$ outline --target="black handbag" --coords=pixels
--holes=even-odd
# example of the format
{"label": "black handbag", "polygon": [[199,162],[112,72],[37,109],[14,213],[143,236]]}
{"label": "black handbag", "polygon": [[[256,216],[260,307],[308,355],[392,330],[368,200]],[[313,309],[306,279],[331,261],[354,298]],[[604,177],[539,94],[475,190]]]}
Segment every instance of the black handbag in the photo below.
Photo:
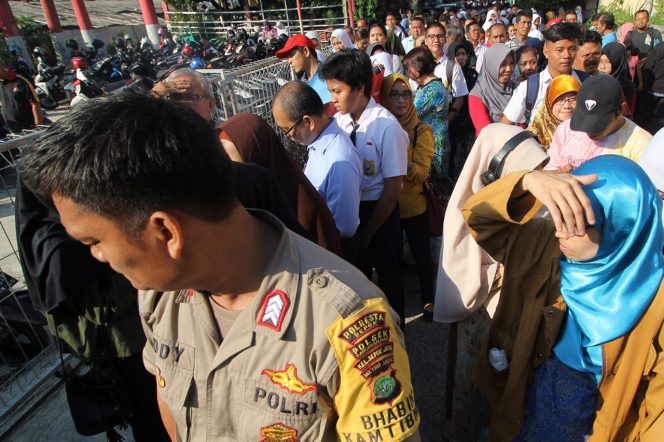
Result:
{"label": "black handbag", "polygon": [[[78,374],[66,367],[61,347],[60,340],[56,324],[55,331],[57,344],[61,362],[67,400],[76,431],[81,435],[90,436],[105,432],[110,442],[125,440],[114,430],[115,425],[125,429],[131,417],[131,405],[127,398],[121,381],[112,363],[106,368],[92,366],[86,374]],[[98,327],[105,332],[105,327]]]}

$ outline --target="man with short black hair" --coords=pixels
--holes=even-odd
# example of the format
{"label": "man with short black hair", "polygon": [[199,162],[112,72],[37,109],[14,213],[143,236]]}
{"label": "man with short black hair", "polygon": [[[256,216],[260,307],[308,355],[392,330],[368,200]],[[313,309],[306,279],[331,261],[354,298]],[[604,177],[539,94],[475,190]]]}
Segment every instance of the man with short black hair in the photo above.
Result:
{"label": "man with short black hair", "polygon": [[371,98],[373,76],[370,57],[361,51],[343,50],[330,56],[321,67],[321,77],[325,79],[332,96],[332,102],[338,111],[335,118],[340,128],[348,133],[363,163],[363,184],[360,208],[360,231],[362,246],[358,267],[370,278],[372,266],[376,269],[380,286],[392,306],[401,318],[405,319],[404,293],[400,259],[401,251],[401,232],[398,202],[401,193],[403,176],[407,175],[407,149],[409,142],[408,136],[394,116]]}
{"label": "man with short black hair", "polygon": [[564,17],[562,21],[564,23],[569,23],[578,24],[576,12],[573,10],[566,10],[564,13]]}
{"label": "man with short black hair", "polygon": [[385,23],[385,27],[393,32],[401,41],[406,35],[404,31],[399,24],[399,19],[396,13],[390,11],[386,14]]}
{"label": "man with short black hair", "polygon": [[487,49],[486,45],[480,42],[480,36],[482,28],[478,23],[474,23],[474,22],[466,26],[466,39],[472,44],[473,50],[475,54],[475,62],[474,67],[471,63],[471,66],[475,68],[478,74],[481,70],[484,59],[484,55]]}
{"label": "man with short black hair", "polygon": [[283,48],[275,53],[276,57],[282,59],[287,58],[290,65],[297,77],[308,83],[319,95],[324,104],[329,103],[331,98],[324,81],[319,77],[318,72],[319,63],[315,49],[315,43],[304,35],[297,34],[289,38]]}
{"label": "man with short black hair", "polygon": [[635,13],[634,25],[634,29],[628,32],[624,39],[624,44],[629,44],[638,49],[640,53],[647,55],[652,49],[662,42],[662,36],[660,32],[652,27],[649,26],[649,11],[642,9]]}
{"label": "man with short black hair", "polygon": [[[20,169],[27,186],[43,199],[52,199],[68,234],[90,248],[91,255],[122,273],[139,291],[139,310],[147,340],[143,353],[144,367],[154,375],[162,418],[172,440],[273,440],[286,438],[316,441],[341,440],[346,433],[367,439],[418,440],[419,415],[413,397],[408,360],[396,317],[377,288],[352,266],[287,229],[266,212],[243,209],[234,193],[231,161],[223,151],[213,128],[192,110],[144,95],[116,94],[82,103],[56,123],[24,153]],[[378,359],[372,351],[358,345],[368,339],[385,344]],[[400,410],[393,420],[374,421],[369,426],[362,416],[382,416],[394,410]],[[99,120],[115,130],[100,130]]]}
{"label": "man with short black hair", "polygon": [[340,129],[335,119],[328,118],[325,113],[323,104],[314,90],[303,82],[294,81],[286,84],[278,91],[273,100],[272,111],[276,123],[287,136],[300,145],[307,146],[308,156],[304,174],[323,197],[335,220],[345,258],[350,263],[355,264],[359,253],[359,242],[358,227],[360,222],[359,209],[362,186],[362,164],[355,147],[346,133]]}
{"label": "man with short black hair", "polygon": [[487,39],[490,44],[501,43],[505,43],[508,41],[508,37],[507,28],[504,24],[500,23],[494,23],[489,29],[487,33]]}
{"label": "man with short black hair", "polygon": [[419,16],[414,16],[410,22],[410,35],[402,40],[402,45],[406,54],[416,46],[416,42],[421,38],[424,37],[425,31],[425,20]]}
{"label": "man with short black hair", "polygon": [[515,23],[516,33],[515,37],[510,40],[507,44],[508,48],[515,50],[521,47],[525,42],[528,38],[528,35],[531,30],[532,22],[532,12],[528,9],[521,9],[517,14],[515,18],[516,22]]}
{"label": "man with short black hair", "polygon": [[[454,98],[460,98],[455,100],[451,107],[448,116],[448,123],[454,120],[463,106],[464,100],[468,94],[468,90],[462,69],[454,59],[449,59],[445,53],[445,39],[447,38],[445,30],[443,26],[436,22],[429,24],[426,30],[425,44],[432,53],[437,64],[434,75],[441,79],[444,85]],[[410,83],[413,90],[417,89],[417,84],[411,80]],[[452,63],[452,67],[448,69],[448,63]]]}
{"label": "man with short black hair", "polygon": [[573,64],[574,69],[585,72],[590,75],[597,75],[599,62],[601,56],[602,38],[598,32],[590,30],[586,30],[581,32],[577,54]]}
{"label": "man with short black hair", "polygon": [[[576,56],[580,31],[579,25],[567,23],[561,23],[553,26],[544,32],[545,42],[543,52],[548,61],[547,67],[541,72],[534,74],[518,86],[504,111],[501,123],[508,124],[520,124],[527,123],[530,117],[537,114],[545,96],[549,84],[556,76],[564,74],[573,76],[580,81],[579,74],[573,70],[573,64]],[[529,86],[533,87],[535,82],[537,94],[531,94],[534,99],[531,103],[527,101]]]}
{"label": "man with short black hair", "polygon": [[597,26],[597,30],[602,36],[602,47],[606,46],[609,42],[617,42],[617,35],[615,30],[616,26],[615,19],[614,15],[610,13],[604,13],[600,15]]}

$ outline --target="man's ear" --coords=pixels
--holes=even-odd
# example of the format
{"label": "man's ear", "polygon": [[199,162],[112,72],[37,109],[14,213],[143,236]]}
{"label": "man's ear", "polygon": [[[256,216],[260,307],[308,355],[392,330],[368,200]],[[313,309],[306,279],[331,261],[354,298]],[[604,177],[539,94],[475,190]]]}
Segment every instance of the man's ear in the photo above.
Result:
{"label": "man's ear", "polygon": [[149,217],[146,230],[147,239],[161,244],[163,248],[171,259],[178,259],[182,256],[182,252],[184,245],[184,234],[181,222],[173,215],[169,213],[161,211],[156,211]]}
{"label": "man's ear", "polygon": [[308,115],[304,115],[302,118],[302,119],[307,126],[308,126],[310,130],[313,130],[315,122],[314,118]]}

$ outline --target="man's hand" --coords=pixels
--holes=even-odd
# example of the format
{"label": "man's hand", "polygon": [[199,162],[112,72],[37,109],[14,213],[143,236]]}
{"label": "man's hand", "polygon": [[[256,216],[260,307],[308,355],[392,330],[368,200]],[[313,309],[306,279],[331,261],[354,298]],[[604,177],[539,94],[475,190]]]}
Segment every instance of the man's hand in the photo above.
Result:
{"label": "man's hand", "polygon": [[593,183],[597,179],[597,175],[573,175],[556,171],[552,172],[534,171],[525,175],[522,180],[522,189],[530,193],[547,207],[552,216],[558,237],[581,236],[585,234],[586,224],[595,224],[595,218],[590,201],[581,186]]}
{"label": "man's hand", "polygon": [[190,79],[185,77],[180,77],[173,79],[169,79],[159,82],[153,87],[152,92],[157,94],[163,96],[173,93],[186,93],[191,89],[192,85]]}

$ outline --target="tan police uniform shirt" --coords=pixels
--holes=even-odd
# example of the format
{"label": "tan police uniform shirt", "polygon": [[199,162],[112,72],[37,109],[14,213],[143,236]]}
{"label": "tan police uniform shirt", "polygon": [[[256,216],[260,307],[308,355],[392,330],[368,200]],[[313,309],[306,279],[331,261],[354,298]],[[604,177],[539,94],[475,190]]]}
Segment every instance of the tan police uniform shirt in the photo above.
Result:
{"label": "tan police uniform shirt", "polygon": [[272,216],[264,212],[251,211],[279,228],[281,235],[280,242],[257,295],[250,306],[242,312],[221,343],[206,294],[193,290],[169,292],[140,292],[140,312],[148,340],[143,355],[146,368],[156,376],[159,395],[167,404],[176,423],[177,441],[327,441],[418,440],[419,413],[415,403],[408,360],[397,318],[380,291],[357,270],[336,256],[286,229]]}

